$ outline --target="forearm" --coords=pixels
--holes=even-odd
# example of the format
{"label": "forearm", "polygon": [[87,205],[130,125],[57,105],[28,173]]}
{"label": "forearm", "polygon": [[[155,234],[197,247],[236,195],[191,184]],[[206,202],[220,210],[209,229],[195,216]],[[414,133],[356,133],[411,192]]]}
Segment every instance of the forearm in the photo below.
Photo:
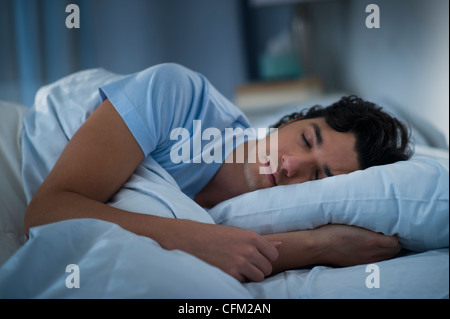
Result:
{"label": "forearm", "polygon": [[394,236],[387,236],[365,229],[353,226],[345,225],[333,225],[329,224],[313,230],[298,231],[264,236],[266,240],[283,242],[278,249],[279,253],[279,257],[273,264],[273,274],[286,270],[304,266],[317,264],[337,266],[350,266],[377,262],[395,257],[402,248]]}
{"label": "forearm", "polygon": [[28,235],[29,228],[41,225],[69,219],[84,218],[89,218],[98,219],[114,223],[129,231],[139,235],[147,236],[156,240],[162,245],[166,243],[168,224],[173,223],[175,220],[144,214],[135,213],[119,209],[95,200],[90,199],[82,195],[73,192],[65,191],[50,192],[40,189],[26,210],[24,225],[25,225],[25,233]]}
{"label": "forearm", "polygon": [[273,267],[272,274],[275,274],[287,270],[310,265],[321,263],[321,257],[323,252],[319,243],[315,237],[313,231],[306,230],[304,231],[297,231],[285,233],[280,233],[262,236],[267,240],[272,241],[278,241],[282,244],[278,247],[279,257],[272,264]]}

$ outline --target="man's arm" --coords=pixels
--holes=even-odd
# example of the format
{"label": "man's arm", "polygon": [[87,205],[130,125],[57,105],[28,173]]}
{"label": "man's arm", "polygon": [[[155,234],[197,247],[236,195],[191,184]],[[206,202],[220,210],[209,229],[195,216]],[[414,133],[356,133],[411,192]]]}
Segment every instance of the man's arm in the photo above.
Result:
{"label": "man's arm", "polygon": [[30,227],[73,218],[94,218],[112,222],[136,234],[147,236],[155,240],[165,249],[181,249],[221,269],[241,281],[247,280],[260,281],[272,271],[272,263],[278,256],[276,246],[255,233],[235,227],[205,224],[186,220],[172,219],[124,211],[105,204],[113,194],[118,191],[144,158],[143,152],[126,125],[109,100],[105,100],[80,128],[69,142],[52,170],[31,201],[25,215],[25,232],[28,233]]}
{"label": "man's arm", "polygon": [[278,247],[279,257],[273,263],[273,274],[286,270],[311,265],[350,266],[375,262],[392,258],[398,254],[401,248],[395,236],[388,236],[358,227],[345,225],[326,225],[313,230],[298,231],[268,235],[264,236],[268,241],[279,241],[283,243]]}

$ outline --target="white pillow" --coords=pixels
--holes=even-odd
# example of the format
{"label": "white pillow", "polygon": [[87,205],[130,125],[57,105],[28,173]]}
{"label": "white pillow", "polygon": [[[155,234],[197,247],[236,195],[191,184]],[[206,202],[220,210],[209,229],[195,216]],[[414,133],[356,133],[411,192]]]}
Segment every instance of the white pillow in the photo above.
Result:
{"label": "white pillow", "polygon": [[21,175],[21,150],[22,118],[29,109],[24,106],[9,102],[0,101],[0,267],[25,241],[25,236],[23,231],[24,225],[23,220],[26,207],[26,201],[23,189]]}
{"label": "white pillow", "polygon": [[218,204],[209,211],[216,223],[242,227],[263,234],[311,229],[327,224],[346,224],[358,226],[389,235],[397,235],[403,248],[416,251],[448,247],[449,239],[449,163],[447,150],[446,158],[429,158],[415,155],[411,160],[383,166],[373,167],[365,170],[296,185],[282,186],[250,192]]}

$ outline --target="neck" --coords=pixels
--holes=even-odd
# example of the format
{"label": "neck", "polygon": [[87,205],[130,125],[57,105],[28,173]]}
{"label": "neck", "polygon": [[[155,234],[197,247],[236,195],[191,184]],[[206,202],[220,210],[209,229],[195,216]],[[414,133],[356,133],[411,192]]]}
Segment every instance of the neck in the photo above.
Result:
{"label": "neck", "polygon": [[241,147],[246,148],[245,143],[234,150],[228,157],[226,161],[222,164],[217,172],[204,188],[194,196],[194,201],[201,206],[207,208],[211,208],[221,202],[242,194],[246,192],[246,185],[244,177],[244,163],[236,163],[235,158],[236,150]]}

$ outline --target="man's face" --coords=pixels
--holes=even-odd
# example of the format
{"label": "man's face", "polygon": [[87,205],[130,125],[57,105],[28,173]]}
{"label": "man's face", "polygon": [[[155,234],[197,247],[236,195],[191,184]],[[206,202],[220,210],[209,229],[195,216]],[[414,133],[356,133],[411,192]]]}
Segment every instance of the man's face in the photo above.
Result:
{"label": "man's face", "polygon": [[[349,173],[359,169],[355,147],[355,136],[351,133],[343,133],[335,131],[327,124],[323,117],[311,119],[301,120],[285,124],[278,128],[278,154],[269,154],[269,137],[266,137],[266,152],[269,162],[265,164],[258,160],[258,155],[255,163],[244,162],[244,177],[249,191],[281,185],[300,183],[324,178],[330,176]],[[269,174],[260,174],[260,166],[267,170],[274,172]]]}

